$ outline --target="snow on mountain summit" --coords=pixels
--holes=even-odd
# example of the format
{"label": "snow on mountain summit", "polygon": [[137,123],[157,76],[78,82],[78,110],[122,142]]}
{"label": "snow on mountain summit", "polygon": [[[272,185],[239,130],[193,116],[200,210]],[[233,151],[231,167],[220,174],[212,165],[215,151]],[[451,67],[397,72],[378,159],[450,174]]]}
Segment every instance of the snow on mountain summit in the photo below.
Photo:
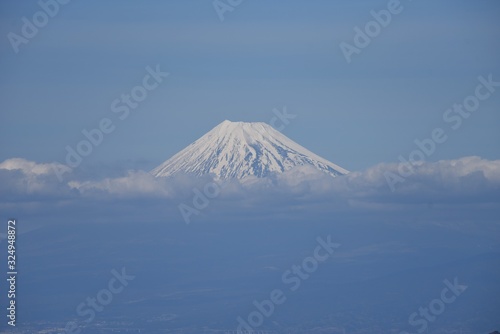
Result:
{"label": "snow on mountain summit", "polygon": [[310,165],[333,176],[347,174],[348,171],[313,153],[296,143],[266,123],[260,122],[233,122],[226,120],[218,125],[193,143],[151,171],[154,176],[159,177],[171,176],[177,173],[191,173],[198,176],[211,174],[218,179],[225,179],[234,178],[241,179],[247,176],[266,177],[276,173],[282,173],[298,166]]}

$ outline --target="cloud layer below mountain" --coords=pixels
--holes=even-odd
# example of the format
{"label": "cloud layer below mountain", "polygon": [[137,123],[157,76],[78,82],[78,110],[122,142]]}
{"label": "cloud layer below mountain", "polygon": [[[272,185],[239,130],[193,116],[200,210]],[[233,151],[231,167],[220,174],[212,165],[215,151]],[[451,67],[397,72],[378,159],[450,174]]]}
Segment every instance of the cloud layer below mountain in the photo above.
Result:
{"label": "cloud layer below mountain", "polygon": [[500,209],[500,160],[490,161],[475,157],[465,157],[460,159],[425,163],[415,166],[411,174],[397,182],[397,186],[391,189],[386,175],[399,175],[401,165],[385,162],[360,172],[352,172],[345,176],[333,178],[310,167],[299,167],[267,179],[251,178],[222,182],[214,181],[208,177],[198,178],[188,175],[179,175],[169,178],[156,178],[144,171],[129,171],[118,177],[105,178],[86,177],[66,170],[62,182],[55,172],[65,167],[55,163],[38,163],[18,158],[10,159],[0,163],[0,206],[3,212],[27,215],[41,219],[62,218],[71,215],[76,219],[129,220],[127,219],[185,221],[186,209],[190,220],[232,219],[237,220],[268,219],[274,217],[294,219],[305,215],[319,219],[341,214],[384,213],[404,212],[406,216],[426,208],[439,208],[446,210],[448,219],[457,216],[464,220],[479,216],[481,220],[495,221]]}

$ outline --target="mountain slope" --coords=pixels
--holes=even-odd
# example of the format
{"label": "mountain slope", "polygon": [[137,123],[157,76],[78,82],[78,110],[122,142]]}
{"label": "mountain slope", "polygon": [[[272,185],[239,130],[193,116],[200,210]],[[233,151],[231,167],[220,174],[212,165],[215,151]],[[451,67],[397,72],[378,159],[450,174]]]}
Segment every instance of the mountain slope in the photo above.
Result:
{"label": "mountain slope", "polygon": [[180,172],[187,173],[192,173],[199,176],[208,174],[212,174],[219,179],[237,178],[241,179],[247,176],[266,177],[276,173],[281,173],[291,169],[296,166],[311,165],[322,171],[334,176],[347,174],[348,171],[315,154],[296,143],[266,123],[231,122],[227,120],[221,123],[199,139],[151,171],[154,176],[161,177],[170,176]]}

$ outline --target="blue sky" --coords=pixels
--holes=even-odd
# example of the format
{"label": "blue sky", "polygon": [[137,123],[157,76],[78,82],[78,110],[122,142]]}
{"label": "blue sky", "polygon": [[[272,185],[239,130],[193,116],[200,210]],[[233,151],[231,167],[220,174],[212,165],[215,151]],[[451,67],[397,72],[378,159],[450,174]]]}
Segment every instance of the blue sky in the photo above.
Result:
{"label": "blue sky", "polygon": [[[210,1],[74,1],[61,7],[58,14],[15,54],[6,36],[10,32],[20,33],[23,16],[31,18],[40,8],[36,1],[4,2],[0,3],[0,27],[3,37],[0,43],[0,105],[0,160],[17,157],[40,162],[64,162],[66,145],[74,146],[83,138],[81,130],[94,128],[103,117],[116,118],[109,108],[112,101],[141,82],[147,66],[159,65],[171,75],[124,120],[82,164],[119,164],[124,161],[140,162],[148,168],[156,166],[224,120],[261,121],[267,122],[273,117],[272,110],[286,106],[288,111],[298,116],[282,131],[289,137],[318,154],[350,170],[362,170],[381,162],[396,162],[399,155],[408,155],[415,147],[413,140],[427,138],[433,129],[443,125],[442,116],[445,110],[474,92],[478,76],[491,74],[500,82],[500,25],[499,21],[500,7],[497,1],[402,1],[403,11],[348,64],[338,45],[343,41],[352,43],[355,25],[362,27],[372,19],[369,11],[386,9],[388,1],[245,1],[220,20]],[[427,160],[453,159],[473,155],[488,159],[499,159],[500,92],[496,92]]]}

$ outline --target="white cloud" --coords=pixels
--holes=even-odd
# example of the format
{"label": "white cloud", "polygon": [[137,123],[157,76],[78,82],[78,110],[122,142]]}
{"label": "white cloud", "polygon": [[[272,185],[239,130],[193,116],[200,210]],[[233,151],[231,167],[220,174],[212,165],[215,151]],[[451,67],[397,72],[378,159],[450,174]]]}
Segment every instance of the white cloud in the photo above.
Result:
{"label": "white cloud", "polygon": [[374,197],[382,195],[393,197],[438,195],[454,197],[458,195],[468,196],[500,189],[500,160],[490,161],[473,156],[452,160],[446,160],[428,163],[424,163],[414,166],[414,173],[404,179],[404,181],[397,184],[396,191],[392,192],[385,177],[386,172],[398,173],[399,164],[380,164],[361,172],[354,172],[335,181],[337,190],[349,193],[354,197]]}
{"label": "white cloud", "polygon": [[59,163],[37,163],[20,158],[12,158],[0,163],[0,169],[9,170],[18,170],[22,171],[26,175],[41,175],[54,174],[56,169],[60,169],[64,172],[69,172],[72,170],[66,166]]}
{"label": "white cloud", "polygon": [[40,164],[20,158],[12,158],[4,161],[0,163],[0,198],[5,198],[11,200],[31,200],[35,196],[40,199],[41,196],[54,197],[61,197],[72,196],[71,192],[65,183],[60,183],[57,177],[56,170],[70,172],[69,168],[58,163],[44,163]]}
{"label": "white cloud", "polygon": [[[270,215],[293,217],[298,214],[307,214],[309,218],[330,216],[335,213],[378,212],[391,212],[395,209],[419,208],[430,203],[462,210],[466,207],[476,213],[486,206],[497,212],[500,208],[500,160],[491,161],[475,157],[465,157],[460,159],[421,164],[415,168],[415,173],[409,177],[392,192],[384,176],[385,171],[397,171],[398,164],[379,164],[361,172],[354,172],[341,177],[333,178],[310,167],[303,166],[267,179],[249,178],[242,181],[235,180],[223,183],[221,193],[210,200],[209,204],[202,214],[210,218],[250,219]],[[201,191],[213,180],[209,177],[197,178],[191,175],[180,175],[170,178],[156,178],[144,171],[130,171],[119,177],[94,180],[90,179],[78,179],[74,173],[65,174],[71,179],[66,182],[59,182],[52,167],[61,167],[56,164],[40,164],[22,159],[10,159],[0,163],[0,207],[6,207],[7,203],[20,209],[40,210],[32,203],[42,203],[46,213],[65,207],[68,215],[76,211],[85,216],[89,210],[111,217],[125,215],[123,210],[125,206],[129,216],[148,208],[148,217],[163,219],[166,211],[171,217],[170,221],[181,218],[177,208],[180,203],[192,204],[196,189]]]}
{"label": "white cloud", "polygon": [[166,180],[157,179],[149,173],[141,171],[137,172],[129,171],[125,176],[114,178],[109,178],[99,181],[70,181],[68,184],[71,189],[77,189],[81,194],[90,195],[101,193],[122,197],[135,196],[168,196],[170,192],[164,181]]}

